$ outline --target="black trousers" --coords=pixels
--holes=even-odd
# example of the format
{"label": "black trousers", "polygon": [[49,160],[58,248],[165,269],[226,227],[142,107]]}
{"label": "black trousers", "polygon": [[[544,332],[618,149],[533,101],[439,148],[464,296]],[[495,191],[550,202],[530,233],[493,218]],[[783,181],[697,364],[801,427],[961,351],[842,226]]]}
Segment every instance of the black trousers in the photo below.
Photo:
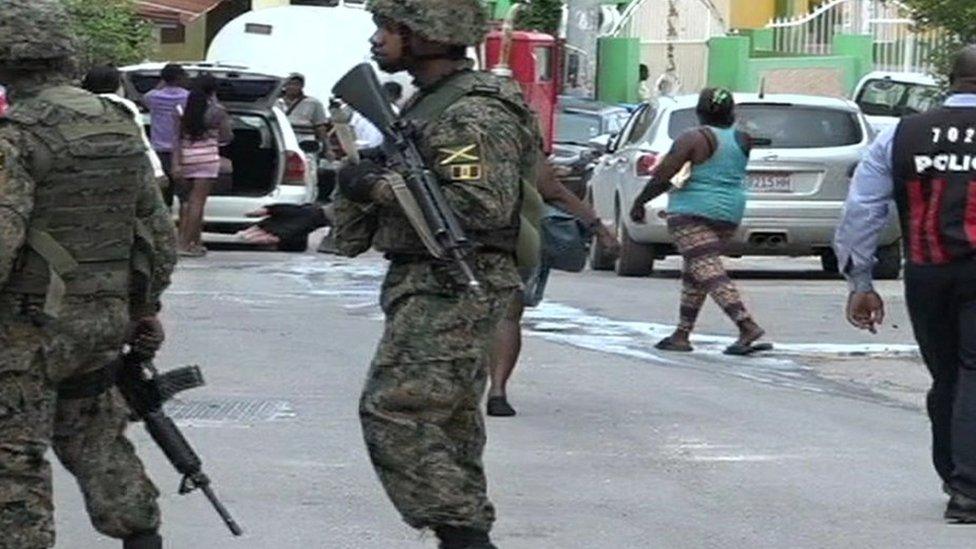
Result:
{"label": "black trousers", "polygon": [[915,335],[925,363],[934,379],[927,398],[927,407],[932,426],[933,440],[933,461],[939,476],[953,488],[976,499],[976,260],[943,266],[925,266],[907,265],[905,275],[907,305]]}

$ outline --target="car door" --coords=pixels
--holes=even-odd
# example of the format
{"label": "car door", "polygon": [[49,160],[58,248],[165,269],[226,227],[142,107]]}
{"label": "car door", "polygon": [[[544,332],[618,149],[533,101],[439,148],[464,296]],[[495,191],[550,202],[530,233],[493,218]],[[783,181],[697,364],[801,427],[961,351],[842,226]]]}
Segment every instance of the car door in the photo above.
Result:
{"label": "car door", "polygon": [[641,128],[643,122],[648,116],[648,111],[653,113],[654,107],[646,103],[638,107],[628,120],[620,133],[615,136],[608,147],[608,153],[602,156],[596,165],[589,183],[589,191],[593,206],[596,212],[605,223],[613,223],[615,219],[617,205],[618,189],[622,177],[626,172],[628,163],[633,156],[634,140],[641,138],[646,127]]}
{"label": "car door", "polygon": [[619,202],[620,211],[626,211],[649,179],[649,172],[656,163],[656,155],[650,153],[648,138],[649,130],[654,123],[658,114],[658,110],[653,104],[645,103],[634,115],[623,133],[623,137],[615,154],[615,159],[613,167],[615,174],[615,201]]}

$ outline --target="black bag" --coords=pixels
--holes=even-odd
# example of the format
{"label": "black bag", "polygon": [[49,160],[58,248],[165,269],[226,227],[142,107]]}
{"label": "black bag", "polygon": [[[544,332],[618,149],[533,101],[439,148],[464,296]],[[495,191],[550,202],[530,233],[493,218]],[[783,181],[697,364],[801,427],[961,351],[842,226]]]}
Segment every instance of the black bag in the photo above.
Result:
{"label": "black bag", "polygon": [[551,205],[546,204],[541,224],[543,244],[542,248],[543,264],[552,269],[571,272],[579,272],[583,270],[586,264],[592,234],[577,217]]}

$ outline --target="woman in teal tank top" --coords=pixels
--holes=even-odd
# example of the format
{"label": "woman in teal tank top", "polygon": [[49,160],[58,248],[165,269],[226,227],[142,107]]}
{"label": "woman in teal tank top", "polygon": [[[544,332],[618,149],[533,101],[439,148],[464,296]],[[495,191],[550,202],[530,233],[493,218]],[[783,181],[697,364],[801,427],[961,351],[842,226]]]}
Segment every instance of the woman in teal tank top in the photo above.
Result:
{"label": "woman in teal tank top", "polygon": [[[738,340],[726,349],[726,354],[747,355],[762,350],[771,349],[771,345],[756,343],[765,333],[748,312],[736,287],[724,269],[721,256],[742,220],[746,203],[745,178],[751,144],[750,137],[734,128],[735,114],[733,95],[728,90],[711,88],[702,91],[696,111],[703,126],[686,131],[679,136],[632,207],[630,215],[634,222],[643,223],[646,215],[645,203],[669,190],[668,230],[683,259],[683,284],[678,325],[674,333],[657,344],[658,350],[691,352],[690,335],[706,298],[710,295],[739,328]],[[671,186],[671,180],[688,161],[692,164],[690,177],[679,189]]]}

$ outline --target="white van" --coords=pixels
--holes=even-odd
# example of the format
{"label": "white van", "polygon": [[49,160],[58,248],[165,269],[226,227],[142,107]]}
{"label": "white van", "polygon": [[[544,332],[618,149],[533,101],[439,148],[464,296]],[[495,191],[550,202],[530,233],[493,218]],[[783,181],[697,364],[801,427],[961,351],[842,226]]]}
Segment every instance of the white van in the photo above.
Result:
{"label": "white van", "polygon": [[[288,75],[295,72],[302,73],[306,78],[305,93],[324,102],[331,96],[332,87],[342,76],[356,65],[371,60],[369,39],[376,30],[371,14],[363,9],[363,4],[339,1],[337,6],[288,6],[251,11],[233,20],[217,33],[207,53],[207,60],[212,62],[244,64],[252,69],[270,74]],[[410,78],[405,72],[394,75],[382,75],[382,81],[398,81],[404,88],[405,97],[414,91]]]}

